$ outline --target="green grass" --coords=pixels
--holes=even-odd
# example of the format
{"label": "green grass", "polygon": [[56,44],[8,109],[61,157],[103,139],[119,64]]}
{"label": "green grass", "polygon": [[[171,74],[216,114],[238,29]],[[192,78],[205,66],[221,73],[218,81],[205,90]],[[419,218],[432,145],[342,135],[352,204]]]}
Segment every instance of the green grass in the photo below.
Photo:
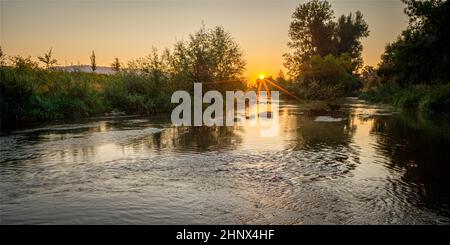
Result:
{"label": "green grass", "polygon": [[383,85],[361,94],[360,98],[364,99],[370,102],[391,104],[402,108],[417,109],[431,114],[436,113],[450,113],[450,82],[449,84],[432,86],[418,85],[406,87],[401,87],[395,84]]}
{"label": "green grass", "polygon": [[148,114],[167,111],[171,110],[172,106],[170,99],[172,92],[178,88],[174,82],[162,79],[155,79],[151,76],[128,73],[120,73],[111,75],[77,72],[69,72],[53,70],[46,70],[29,67],[0,67],[1,125],[7,127],[18,123],[38,121],[45,121],[65,119],[71,119],[104,114],[113,110],[124,111],[130,114]]}

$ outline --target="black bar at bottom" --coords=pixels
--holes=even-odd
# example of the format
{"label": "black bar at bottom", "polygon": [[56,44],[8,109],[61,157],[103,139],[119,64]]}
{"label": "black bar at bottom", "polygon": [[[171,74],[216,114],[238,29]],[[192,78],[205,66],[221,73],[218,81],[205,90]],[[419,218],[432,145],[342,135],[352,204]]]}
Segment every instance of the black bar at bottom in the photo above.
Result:
{"label": "black bar at bottom", "polygon": [[[60,243],[67,239],[71,242],[89,242],[110,240],[117,242],[139,242],[145,244],[153,244],[152,241],[160,241],[173,242],[182,244],[187,243],[203,244],[226,243],[278,244],[282,242],[290,242],[294,241],[305,244],[321,242],[353,242],[357,243],[364,242],[428,242],[438,239],[448,240],[449,226],[392,226],[388,225],[376,226],[361,226],[357,225],[341,226],[295,226],[247,225],[243,226],[239,225],[184,225],[166,226],[151,225],[149,226],[2,226],[2,240],[12,238],[16,241],[23,239],[30,239],[35,242]],[[59,239],[63,236],[64,240]]]}

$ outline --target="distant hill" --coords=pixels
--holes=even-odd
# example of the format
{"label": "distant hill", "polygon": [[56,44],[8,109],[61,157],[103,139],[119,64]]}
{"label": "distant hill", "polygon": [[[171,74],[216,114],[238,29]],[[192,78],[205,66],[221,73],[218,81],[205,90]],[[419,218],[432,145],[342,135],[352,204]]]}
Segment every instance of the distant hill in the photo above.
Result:
{"label": "distant hill", "polygon": [[[58,70],[62,70],[70,72],[78,71],[85,72],[92,72],[91,66],[89,65],[74,65],[70,66],[59,66],[53,67],[53,69]],[[116,73],[109,67],[103,66],[98,66],[96,70],[95,69],[95,73],[100,74],[112,74]]]}

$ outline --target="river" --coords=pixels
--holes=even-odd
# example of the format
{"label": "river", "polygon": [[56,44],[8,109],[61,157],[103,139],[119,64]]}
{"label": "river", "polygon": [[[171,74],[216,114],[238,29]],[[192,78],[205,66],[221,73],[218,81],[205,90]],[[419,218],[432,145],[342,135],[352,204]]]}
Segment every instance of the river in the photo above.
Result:
{"label": "river", "polygon": [[112,117],[92,118],[68,124],[60,123],[43,124],[4,133],[0,136],[0,189],[1,193],[0,224],[450,224],[450,127],[448,121],[427,118],[417,113],[400,111],[387,106],[371,105],[356,99],[347,99],[341,110],[345,112],[340,117],[325,115],[309,115],[302,105],[285,102],[280,104],[280,131],[276,137],[261,138],[257,129],[250,127],[172,127],[169,114],[146,117]]}

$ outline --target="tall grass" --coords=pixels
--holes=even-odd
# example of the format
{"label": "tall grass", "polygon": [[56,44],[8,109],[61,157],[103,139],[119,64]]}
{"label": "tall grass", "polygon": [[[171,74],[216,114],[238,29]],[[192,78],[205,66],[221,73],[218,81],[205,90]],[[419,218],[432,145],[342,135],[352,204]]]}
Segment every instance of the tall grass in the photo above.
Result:
{"label": "tall grass", "polygon": [[41,121],[77,118],[101,114],[115,110],[130,113],[147,114],[171,110],[170,95],[177,87],[170,81],[155,80],[150,75],[122,72],[110,75],[79,72],[70,72],[55,70],[47,70],[31,67],[0,67],[1,121],[2,126],[9,126],[15,123],[34,121]]}

